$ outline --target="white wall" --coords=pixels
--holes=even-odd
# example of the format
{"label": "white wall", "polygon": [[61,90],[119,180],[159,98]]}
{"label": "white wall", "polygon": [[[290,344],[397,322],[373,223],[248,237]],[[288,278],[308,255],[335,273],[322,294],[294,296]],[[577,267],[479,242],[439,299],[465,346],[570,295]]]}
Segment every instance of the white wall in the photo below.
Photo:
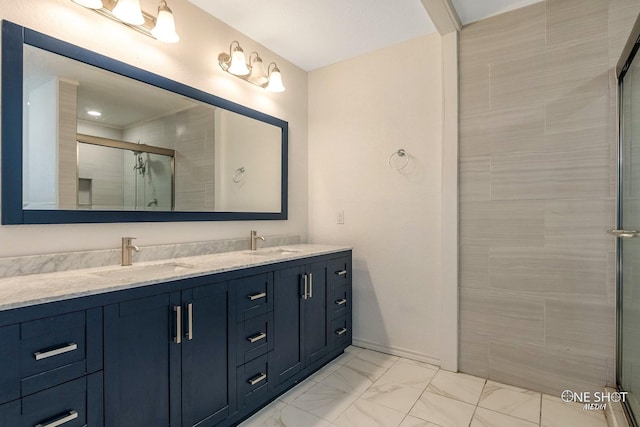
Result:
{"label": "white wall", "polygon": [[[309,241],[354,245],[354,342],[434,362],[439,360],[439,325],[441,278],[441,181],[442,127],[441,40],[439,35],[432,34],[312,72],[309,76]],[[401,172],[393,171],[387,164],[389,155],[402,147],[411,155],[411,163]],[[337,225],[336,215],[344,210],[344,225]]]}
{"label": "white wall", "polygon": [[[219,108],[216,115],[216,175],[215,206],[217,211],[250,211],[279,212],[281,204],[280,192],[281,168],[272,165],[281,165],[281,129],[273,125],[257,121]],[[246,171],[241,175],[234,174],[241,167]],[[238,182],[234,183],[234,176]]]}
{"label": "white wall", "polygon": [[[182,41],[174,45],[163,44],[101,16],[68,0],[22,0],[18,1],[2,1],[0,17],[69,42],[245,105],[289,122],[289,221],[178,223],[107,224],[16,226],[0,226],[0,257],[20,255],[119,247],[121,236],[129,235],[138,237],[137,244],[144,245],[197,241],[248,236],[249,229],[258,229],[261,234],[300,234],[306,239],[308,206],[307,162],[307,73],[293,65],[224,24],[206,14],[185,0],[172,0],[171,5]],[[247,52],[258,51],[265,61],[276,61],[283,74],[287,91],[279,94],[272,94],[223,72],[216,63],[218,54],[229,49],[232,40],[238,40]],[[156,13],[158,2],[154,0],[141,0],[143,10]]]}

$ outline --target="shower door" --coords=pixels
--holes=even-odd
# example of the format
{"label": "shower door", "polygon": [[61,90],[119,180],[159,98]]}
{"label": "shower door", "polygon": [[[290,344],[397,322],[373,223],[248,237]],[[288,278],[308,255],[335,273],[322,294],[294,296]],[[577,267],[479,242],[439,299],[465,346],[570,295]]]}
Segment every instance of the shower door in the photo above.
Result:
{"label": "shower door", "polygon": [[617,236],[618,270],[618,291],[617,295],[618,327],[618,339],[617,382],[620,389],[627,392],[625,409],[629,418],[640,420],[640,60],[632,57],[627,69],[621,72],[619,90],[620,131],[618,201],[618,229],[610,231]]}

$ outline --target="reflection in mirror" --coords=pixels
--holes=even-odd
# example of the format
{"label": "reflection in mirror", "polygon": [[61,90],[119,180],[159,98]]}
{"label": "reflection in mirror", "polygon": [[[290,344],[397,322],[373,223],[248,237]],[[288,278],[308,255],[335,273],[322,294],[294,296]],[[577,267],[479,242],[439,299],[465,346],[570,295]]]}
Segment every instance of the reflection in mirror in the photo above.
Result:
{"label": "reflection in mirror", "polygon": [[282,128],[262,121],[202,102],[28,45],[24,45],[23,108],[23,210],[177,211],[194,212],[247,212],[280,213],[282,205]]}

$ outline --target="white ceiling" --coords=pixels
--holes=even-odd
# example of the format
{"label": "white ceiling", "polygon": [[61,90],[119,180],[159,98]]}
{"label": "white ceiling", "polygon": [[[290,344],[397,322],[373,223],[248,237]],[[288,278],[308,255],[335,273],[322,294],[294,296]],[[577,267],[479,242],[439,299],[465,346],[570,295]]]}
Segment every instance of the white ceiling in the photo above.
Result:
{"label": "white ceiling", "polygon": [[[230,1],[190,0],[190,2],[305,70],[309,71],[423,35],[435,32],[435,28],[420,0],[236,0]],[[464,24],[531,4],[542,0],[451,0]]]}

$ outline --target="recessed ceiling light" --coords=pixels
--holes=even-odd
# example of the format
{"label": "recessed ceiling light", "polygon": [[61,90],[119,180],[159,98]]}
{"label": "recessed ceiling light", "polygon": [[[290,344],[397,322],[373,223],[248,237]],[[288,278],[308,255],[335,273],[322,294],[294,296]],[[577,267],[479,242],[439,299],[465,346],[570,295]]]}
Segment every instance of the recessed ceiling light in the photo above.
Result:
{"label": "recessed ceiling light", "polygon": [[86,113],[89,115],[95,117],[100,117],[102,115],[101,112],[95,110],[91,110]]}

